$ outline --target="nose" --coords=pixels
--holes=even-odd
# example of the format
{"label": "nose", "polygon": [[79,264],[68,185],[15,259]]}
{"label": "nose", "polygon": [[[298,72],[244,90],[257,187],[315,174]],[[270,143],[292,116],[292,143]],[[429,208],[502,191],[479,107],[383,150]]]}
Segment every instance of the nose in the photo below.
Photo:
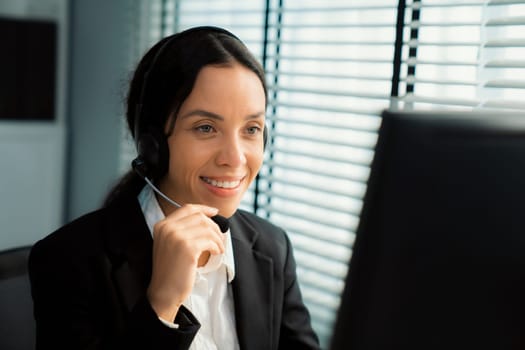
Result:
{"label": "nose", "polygon": [[232,135],[223,137],[219,146],[219,151],[216,160],[217,164],[221,166],[238,167],[242,165],[246,164],[247,158],[246,160],[245,149],[242,139],[236,135]]}

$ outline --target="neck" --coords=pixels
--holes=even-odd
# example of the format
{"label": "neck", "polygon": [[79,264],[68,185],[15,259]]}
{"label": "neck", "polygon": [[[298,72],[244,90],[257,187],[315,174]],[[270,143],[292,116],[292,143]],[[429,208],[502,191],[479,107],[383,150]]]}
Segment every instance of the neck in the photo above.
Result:
{"label": "neck", "polygon": [[158,194],[156,193],[154,194],[164,215],[167,217],[177,209],[177,207],[173,205],[173,204],[169,202],[161,196]]}

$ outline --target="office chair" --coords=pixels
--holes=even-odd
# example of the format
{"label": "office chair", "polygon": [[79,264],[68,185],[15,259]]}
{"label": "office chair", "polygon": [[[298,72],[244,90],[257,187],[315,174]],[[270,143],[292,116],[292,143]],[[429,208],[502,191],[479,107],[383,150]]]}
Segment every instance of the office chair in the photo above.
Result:
{"label": "office chair", "polygon": [[25,350],[34,349],[35,345],[35,325],[33,315],[33,307],[27,270],[27,262],[31,246],[25,246],[23,247],[0,251],[0,349],[13,350]]}

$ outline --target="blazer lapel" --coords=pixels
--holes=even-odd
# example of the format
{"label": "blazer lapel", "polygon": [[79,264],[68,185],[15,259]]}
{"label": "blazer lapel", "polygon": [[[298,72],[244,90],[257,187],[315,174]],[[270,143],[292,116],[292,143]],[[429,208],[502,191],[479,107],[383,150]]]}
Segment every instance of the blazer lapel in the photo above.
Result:
{"label": "blazer lapel", "polygon": [[252,350],[258,349],[267,350],[272,348],[273,338],[272,330],[273,314],[273,268],[273,262],[271,258],[253,249],[258,234],[248,222],[244,220],[238,215],[234,215],[230,220],[235,263],[235,277],[232,283],[234,298],[236,322],[240,348]]}
{"label": "blazer lapel", "polygon": [[124,303],[128,311],[131,311],[140,297],[144,295],[151,276],[152,238],[136,198],[127,197],[117,201],[108,208],[107,228],[107,236],[106,247],[111,265],[111,273],[117,292]]}

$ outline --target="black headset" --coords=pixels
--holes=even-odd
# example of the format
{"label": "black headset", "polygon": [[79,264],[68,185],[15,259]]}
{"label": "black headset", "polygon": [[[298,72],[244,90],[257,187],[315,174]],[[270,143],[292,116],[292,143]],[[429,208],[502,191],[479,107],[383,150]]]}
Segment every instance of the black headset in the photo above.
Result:
{"label": "black headset", "polygon": [[[208,26],[202,26],[189,29],[166,38],[165,42],[157,51],[144,75],[139,101],[136,106],[134,125],[134,136],[137,152],[137,156],[132,162],[132,168],[143,178],[147,178],[153,180],[157,180],[168,171],[169,161],[169,151],[167,139],[162,126],[146,123],[147,118],[146,116],[149,110],[146,97],[149,80],[164,51],[182,36],[193,32],[204,31],[214,33],[225,34],[239,41],[241,41],[238,37],[226,30],[218,27]],[[267,128],[264,126],[264,145],[266,145],[267,137]]]}

